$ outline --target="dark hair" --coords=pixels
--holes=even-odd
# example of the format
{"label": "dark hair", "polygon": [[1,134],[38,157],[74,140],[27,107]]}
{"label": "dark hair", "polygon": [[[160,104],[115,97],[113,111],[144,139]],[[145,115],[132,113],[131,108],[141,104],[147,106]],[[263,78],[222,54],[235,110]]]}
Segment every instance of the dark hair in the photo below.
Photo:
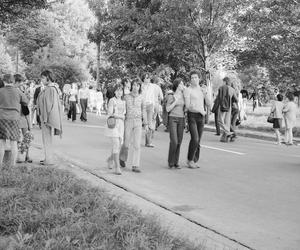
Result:
{"label": "dark hair", "polygon": [[41,74],[41,76],[45,76],[47,78],[47,82],[48,81],[54,82],[52,72],[48,70],[44,70]]}
{"label": "dark hair", "polygon": [[130,81],[131,80],[127,77],[126,77],[122,79],[121,83],[123,86],[124,87],[126,82]]}
{"label": "dark hair", "polygon": [[294,94],[291,92],[289,92],[286,94],[286,98],[287,97],[289,101],[294,101]]}
{"label": "dark hair", "polygon": [[15,74],[14,77],[15,83],[22,82],[23,81],[23,77],[19,74]]}
{"label": "dark hair", "polygon": [[283,95],[281,94],[277,94],[276,98],[277,98],[278,101],[282,101],[283,99]]}
{"label": "dark hair", "polygon": [[135,83],[137,83],[138,84],[140,88],[139,89],[139,95],[141,93],[142,89],[141,90],[142,83],[140,79],[138,78],[136,78],[132,80],[131,83],[130,91],[132,91],[133,85]]}
{"label": "dark hair", "polygon": [[230,78],[226,76],[226,77],[223,78],[223,81],[227,83],[225,84],[228,84],[230,79]]}
{"label": "dark hair", "polygon": [[197,70],[191,70],[189,75],[190,77],[195,74],[198,75],[199,78],[201,78],[201,73]]}
{"label": "dark hair", "polygon": [[151,75],[147,72],[146,72],[141,75],[141,79],[144,83],[144,81],[147,75],[149,79],[150,77],[151,79]]}
{"label": "dark hair", "polygon": [[123,85],[120,83],[119,83],[115,85],[114,88],[113,92],[115,93],[118,89],[122,89],[123,92]]}
{"label": "dark hair", "polygon": [[0,77],[0,88],[4,87],[4,83]]}
{"label": "dark hair", "polygon": [[14,83],[14,78],[12,74],[6,74],[3,76],[3,81],[5,85],[5,83],[12,84]]}
{"label": "dark hair", "polygon": [[172,89],[174,93],[177,89],[180,83],[183,81],[182,78],[176,78],[173,83],[172,88]]}

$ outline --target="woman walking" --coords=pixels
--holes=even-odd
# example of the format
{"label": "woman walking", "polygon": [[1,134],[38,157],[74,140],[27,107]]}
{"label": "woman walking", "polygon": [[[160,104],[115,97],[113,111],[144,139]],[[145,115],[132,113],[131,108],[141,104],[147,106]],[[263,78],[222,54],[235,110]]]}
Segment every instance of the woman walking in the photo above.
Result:
{"label": "woman walking", "polygon": [[277,100],[275,100],[271,108],[271,113],[273,113],[274,120],[273,124],[273,128],[275,132],[277,140],[277,144],[280,145],[281,143],[281,136],[280,131],[279,131],[282,126],[283,114],[283,108],[284,106],[282,100],[283,102],[283,96],[280,94],[279,93],[276,97]]}
{"label": "woman walking", "polygon": [[180,152],[181,142],[182,144],[183,135],[185,124],[185,118],[184,111],[185,105],[183,93],[184,89],[184,85],[181,78],[176,78],[173,84],[173,89],[174,95],[169,95],[169,98],[167,99],[166,110],[169,114],[169,121],[168,126],[170,134],[170,139],[168,159],[168,164],[169,168],[173,168],[180,169],[180,165],[178,164]]}
{"label": "woman walking", "polygon": [[53,134],[61,136],[62,132],[62,108],[59,97],[59,93],[53,82],[52,73],[46,70],[41,73],[41,81],[44,85],[44,89],[40,93],[37,100],[37,112],[40,117],[41,123],[42,134],[44,151],[45,153],[45,159],[39,162],[43,165],[54,165],[53,139]]}
{"label": "woman walking", "polygon": [[2,168],[4,155],[6,146],[8,144],[10,145],[11,155],[11,166],[15,166],[18,153],[17,142],[20,136],[19,124],[20,114],[20,104],[27,105],[28,101],[25,95],[18,89],[14,87],[14,80],[13,75],[7,74],[3,76],[4,87],[0,89],[0,169]]}
{"label": "woman walking", "polygon": [[295,103],[294,102],[294,97],[293,93],[289,92],[286,96],[288,100],[288,101],[284,107],[283,110],[285,122],[285,141],[286,145],[293,145],[293,132],[292,132],[294,125],[295,127],[296,121],[297,107]]}
{"label": "woman walking", "polygon": [[[137,173],[141,172],[140,167],[140,152],[141,148],[142,126],[142,118],[146,116],[146,111],[144,103],[142,97],[141,92],[141,88],[142,82],[137,78],[131,82],[130,93],[125,96],[126,109],[125,126],[125,132],[124,143],[120,155],[120,160],[121,166],[126,166],[126,162],[128,158],[128,152],[130,151],[132,154],[132,171]],[[132,148],[132,150],[129,150],[130,145]]]}
{"label": "woman walking", "polygon": [[124,134],[124,128],[125,106],[125,102],[126,101],[122,100],[123,94],[123,87],[120,83],[115,86],[114,93],[114,97],[109,100],[108,107],[108,117],[114,117],[116,122],[114,127],[112,128],[107,127],[107,136],[111,138],[112,146],[111,155],[107,158],[108,167],[111,169],[114,164],[115,170],[115,174],[120,175],[121,175],[121,172],[119,162],[119,157],[121,146],[123,142]]}

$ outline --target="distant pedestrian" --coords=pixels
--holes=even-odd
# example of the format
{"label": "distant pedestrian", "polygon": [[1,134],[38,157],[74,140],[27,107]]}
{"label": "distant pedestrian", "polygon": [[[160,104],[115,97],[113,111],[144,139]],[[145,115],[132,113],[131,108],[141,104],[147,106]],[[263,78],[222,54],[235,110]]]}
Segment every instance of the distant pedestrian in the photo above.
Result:
{"label": "distant pedestrian", "polygon": [[258,91],[256,90],[254,90],[249,99],[249,100],[253,99],[253,113],[255,110],[255,108],[257,108],[259,104],[259,100]]}
{"label": "distant pedestrian", "polygon": [[214,104],[211,111],[212,111],[213,114],[214,112],[214,121],[215,123],[216,133],[215,135],[219,136],[221,134],[220,131],[220,127],[218,119],[219,113],[219,100],[220,99],[216,98],[215,97]]}
{"label": "distant pedestrian", "polygon": [[143,82],[142,87],[142,92],[143,98],[145,102],[146,107],[147,121],[145,124],[145,146],[148,147],[154,147],[153,143],[152,142],[155,129],[156,115],[157,115],[155,105],[156,107],[157,102],[155,96],[156,98],[156,85],[152,83],[151,82],[151,77],[149,73],[144,73],[141,78]]}
{"label": "distant pedestrian", "polygon": [[169,98],[167,100],[166,109],[169,114],[169,126],[170,138],[168,158],[168,164],[169,168],[173,168],[180,169],[179,160],[181,144],[182,142],[185,124],[185,116],[184,112],[185,104],[184,97],[183,93],[185,88],[183,82],[182,78],[176,78],[173,83],[173,89],[174,95],[169,95]]}
{"label": "distant pedestrian", "polygon": [[274,122],[273,123],[273,128],[275,132],[277,140],[277,144],[280,145],[281,143],[281,139],[280,128],[282,127],[283,113],[283,109],[284,105],[282,101],[283,101],[283,97],[281,94],[277,94],[276,97],[277,100],[274,101],[272,106],[271,109],[271,113],[273,113]]}
{"label": "distant pedestrian", "polygon": [[187,112],[188,124],[191,137],[188,150],[187,164],[189,168],[196,168],[200,167],[196,164],[198,162],[200,154],[200,146],[201,138],[203,133],[206,111],[206,110],[210,105],[209,99],[202,89],[199,84],[201,77],[200,73],[197,71],[191,71],[190,75],[191,81],[191,85],[185,89],[184,93],[185,105]]}
{"label": "distant pedestrian", "polygon": [[54,84],[54,83],[51,71],[46,70],[41,73],[41,81],[44,85],[44,89],[40,93],[37,100],[37,112],[40,118],[42,131],[43,144],[45,155],[45,159],[39,162],[43,165],[53,165],[54,163],[53,135],[57,135],[62,136],[62,112],[63,112],[60,100],[58,91]]}
{"label": "distant pedestrian", "polygon": [[110,117],[111,116],[115,118],[115,126],[112,128],[107,127],[107,136],[111,138],[112,146],[112,148],[111,155],[108,157],[107,162],[110,169],[114,164],[115,170],[115,174],[120,175],[122,174],[120,169],[119,158],[120,151],[122,143],[123,143],[124,135],[124,121],[126,109],[125,106],[125,101],[122,99],[123,95],[123,86],[120,84],[116,84],[115,88],[114,93],[115,96],[109,100],[108,105],[108,116]]}
{"label": "distant pedestrian", "polygon": [[87,120],[87,107],[90,94],[89,90],[86,83],[82,83],[82,87],[79,89],[78,93],[78,97],[80,104],[81,108],[81,112],[80,119],[82,122],[86,122]]}
{"label": "distant pedestrian", "polygon": [[0,169],[2,168],[6,145],[9,145],[11,152],[11,166],[15,166],[18,153],[17,141],[19,140],[20,136],[19,124],[20,114],[20,104],[24,105],[28,105],[28,100],[24,94],[19,89],[14,86],[14,79],[11,74],[7,74],[3,76],[4,87],[0,88]]}
{"label": "distant pedestrian", "polygon": [[219,111],[219,117],[218,119],[222,133],[220,141],[223,142],[228,142],[229,137],[231,137],[233,133],[231,131],[230,133],[231,117],[232,103],[234,102],[238,102],[238,100],[235,91],[230,85],[230,81],[229,77],[224,77],[223,81],[224,85],[221,86],[218,91]]}
{"label": "distant pedestrian", "polygon": [[294,97],[293,93],[289,92],[286,96],[288,100],[288,101],[284,106],[283,110],[285,123],[285,141],[286,145],[293,145],[293,129],[296,124],[297,105],[294,102]]}
{"label": "distant pedestrian", "polygon": [[78,89],[77,82],[76,84],[75,82],[71,84],[71,89],[69,91],[69,110],[67,115],[68,119],[72,119],[72,122],[76,121],[77,108],[76,106],[78,103]]}
{"label": "distant pedestrian", "polygon": [[96,102],[96,115],[102,116],[101,115],[101,111],[103,107],[104,100],[103,99],[103,94],[100,89],[97,89],[96,96],[95,94]]}
{"label": "distant pedestrian", "polygon": [[128,157],[129,151],[133,155],[130,157],[132,160],[132,171],[139,173],[140,171],[140,153],[141,149],[142,127],[142,118],[146,116],[146,112],[144,102],[141,93],[141,84],[142,84],[140,79],[136,78],[131,83],[131,92],[124,97],[126,105],[125,125],[124,142],[121,150],[120,157],[120,165],[125,168]]}

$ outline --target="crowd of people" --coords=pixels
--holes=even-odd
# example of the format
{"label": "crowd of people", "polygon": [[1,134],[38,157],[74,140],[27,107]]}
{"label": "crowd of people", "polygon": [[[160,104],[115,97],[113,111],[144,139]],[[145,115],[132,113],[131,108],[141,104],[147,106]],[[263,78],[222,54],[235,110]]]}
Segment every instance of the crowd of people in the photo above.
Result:
{"label": "crowd of people", "polygon": [[[4,75],[0,85],[0,164],[2,164],[5,150],[10,149],[13,166],[18,160],[18,143],[31,129],[36,123],[41,128],[45,155],[44,159],[40,163],[44,165],[53,165],[54,159],[52,136],[62,134],[62,116],[65,115],[75,123],[77,114],[80,114],[80,120],[85,123],[88,119],[86,110],[95,111],[98,116],[104,110],[108,113],[106,135],[111,141],[111,152],[107,160],[108,169],[114,169],[114,174],[122,175],[121,169],[128,165],[128,159],[132,159],[131,165],[133,173],[141,173],[140,160],[143,128],[145,132],[145,147],[154,148],[153,140],[155,132],[161,121],[166,126],[170,138],[167,162],[170,169],[180,169],[179,159],[182,140],[185,130],[190,133],[190,141],[188,146],[187,167],[192,169],[199,168],[200,146],[206,117],[210,112],[214,113],[216,129],[216,135],[220,136],[220,141],[225,143],[232,142],[237,138],[237,126],[246,119],[246,106],[248,95],[240,85],[227,76],[223,78],[223,83],[216,94],[213,103],[210,98],[206,87],[203,83],[202,75],[196,70],[190,72],[190,80],[188,84],[181,78],[176,78],[172,84],[162,90],[162,79],[147,73],[133,79],[125,78],[107,90],[105,97],[100,89],[96,90],[85,83],[79,83],[65,84],[62,91],[54,81],[52,73],[47,70],[41,73],[40,81],[36,84],[32,81],[25,81],[21,75]],[[297,106],[293,101],[293,93],[287,93],[287,102],[283,105],[283,95],[276,92],[276,99],[273,103],[270,114],[278,144],[293,145],[293,135],[292,131],[296,121]],[[281,129],[285,120],[285,141],[281,140],[280,127]],[[32,162],[27,147],[25,161]]]}

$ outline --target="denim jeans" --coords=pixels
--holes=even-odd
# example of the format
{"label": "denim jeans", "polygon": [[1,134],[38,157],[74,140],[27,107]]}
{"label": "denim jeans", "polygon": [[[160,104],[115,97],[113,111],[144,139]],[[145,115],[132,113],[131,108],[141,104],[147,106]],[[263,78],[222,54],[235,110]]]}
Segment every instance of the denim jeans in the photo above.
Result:
{"label": "denim jeans", "polygon": [[76,119],[76,101],[70,101],[70,106],[68,114],[68,119],[71,119],[72,117],[72,121],[75,121]]}
{"label": "denim jeans", "polygon": [[199,160],[200,150],[200,143],[203,131],[205,117],[200,113],[198,113],[188,112],[188,122],[191,139],[189,144],[188,153],[188,161],[192,161],[196,162]]}
{"label": "denim jeans", "polygon": [[83,121],[87,121],[87,115],[86,111],[87,107],[88,99],[80,99],[80,103],[82,111],[81,113],[80,120]]}
{"label": "denim jeans", "polygon": [[169,116],[169,123],[170,139],[168,161],[169,166],[174,166],[172,165],[178,164],[180,152],[181,143],[182,143],[185,121],[184,117],[177,117]]}

